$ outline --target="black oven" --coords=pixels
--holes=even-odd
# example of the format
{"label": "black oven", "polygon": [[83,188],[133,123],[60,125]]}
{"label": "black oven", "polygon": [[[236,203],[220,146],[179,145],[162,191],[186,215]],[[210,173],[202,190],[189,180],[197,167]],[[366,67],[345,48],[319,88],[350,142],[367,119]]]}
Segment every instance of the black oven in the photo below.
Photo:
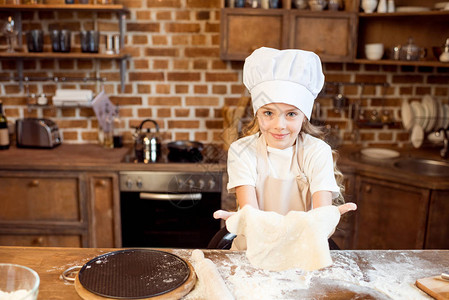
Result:
{"label": "black oven", "polygon": [[123,247],[159,247],[182,248],[206,248],[209,241],[220,228],[220,221],[213,218],[213,212],[221,208],[221,190],[222,172],[170,172],[148,171],[120,172],[120,189],[121,209],[122,239]]}

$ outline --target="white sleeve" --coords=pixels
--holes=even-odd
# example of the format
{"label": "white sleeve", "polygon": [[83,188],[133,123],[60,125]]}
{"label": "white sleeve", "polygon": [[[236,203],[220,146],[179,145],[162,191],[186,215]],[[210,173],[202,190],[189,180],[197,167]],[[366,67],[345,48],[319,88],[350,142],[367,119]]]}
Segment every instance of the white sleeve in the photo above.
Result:
{"label": "white sleeve", "polygon": [[228,181],[227,188],[229,193],[235,193],[235,187],[245,185],[256,186],[257,174],[256,165],[257,163],[255,143],[258,139],[248,139],[249,137],[232,143],[228,151],[227,169],[228,175]]}
{"label": "white sleeve", "polygon": [[312,195],[318,191],[331,191],[333,200],[339,195],[340,189],[336,182],[334,172],[332,152],[331,147],[323,141],[321,141],[307,147],[305,147],[304,158],[304,173],[308,178]]}

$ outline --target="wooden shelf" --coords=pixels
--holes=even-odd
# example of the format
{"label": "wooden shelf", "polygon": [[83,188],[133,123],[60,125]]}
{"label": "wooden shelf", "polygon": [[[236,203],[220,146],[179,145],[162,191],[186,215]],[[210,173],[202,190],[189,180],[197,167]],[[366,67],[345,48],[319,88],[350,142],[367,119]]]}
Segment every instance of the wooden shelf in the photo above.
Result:
{"label": "wooden shelf", "polygon": [[0,52],[0,59],[125,59],[129,57],[129,54],[108,54],[88,53],[74,52],[68,53],[46,52],[37,52],[33,53],[27,52],[12,52],[14,53],[6,52]]}
{"label": "wooden shelf", "polygon": [[6,5],[2,4],[0,7],[0,11],[34,11],[39,10],[37,11],[59,10],[63,11],[64,10],[93,11],[116,12],[128,12],[129,10],[123,5],[118,4],[114,5],[83,4],[59,4],[55,5],[39,4],[31,4],[27,5],[23,4],[11,5]]}
{"label": "wooden shelf", "polygon": [[449,11],[433,10],[429,11],[415,12],[405,12],[383,13],[360,13],[358,14],[359,18],[382,18],[401,17],[417,17],[424,16],[422,17],[435,16],[449,16]]}
{"label": "wooden shelf", "polygon": [[[14,16],[18,31],[20,37],[22,34],[22,12],[49,11],[77,11],[104,12],[116,13],[119,25],[120,37],[120,49],[123,49],[124,43],[124,38],[126,31],[126,14],[130,12],[124,5],[118,4],[116,5],[82,4],[13,4],[9,5],[1,4],[0,11],[14,12]],[[46,52],[37,53],[19,52],[12,53],[6,52],[0,52],[0,59],[11,59],[16,61],[16,66],[19,79],[19,88],[23,89],[23,61],[37,59],[86,59],[109,60],[113,59],[120,60],[120,71],[121,91],[124,92],[124,87],[126,68],[126,59],[131,56],[128,54],[106,54],[88,53],[74,52],[68,53]],[[18,38],[18,49],[22,49],[22,39]]]}
{"label": "wooden shelf", "polygon": [[375,128],[379,129],[384,127],[393,128],[400,128],[402,123],[400,122],[390,121],[392,122],[376,122],[365,120],[357,120],[356,123],[357,127],[360,128]]}
{"label": "wooden shelf", "polygon": [[28,104],[28,108],[29,110],[34,109],[40,109],[38,108],[47,109],[51,109],[55,108],[59,109],[68,108],[66,109],[73,108],[91,108],[92,106],[91,102],[84,104],[70,104],[60,105],[48,104],[44,105],[32,104]]}
{"label": "wooden shelf", "polygon": [[440,67],[449,68],[449,63],[444,63],[437,61],[414,61],[392,60],[376,60],[360,59],[356,59],[355,58],[354,63],[362,64],[381,65],[396,65],[413,66],[417,66],[436,67]]}

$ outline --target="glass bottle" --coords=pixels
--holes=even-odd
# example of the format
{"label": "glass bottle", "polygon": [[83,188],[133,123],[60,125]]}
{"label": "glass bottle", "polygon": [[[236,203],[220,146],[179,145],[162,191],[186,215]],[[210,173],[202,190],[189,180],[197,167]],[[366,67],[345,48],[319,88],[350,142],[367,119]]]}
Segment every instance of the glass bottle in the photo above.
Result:
{"label": "glass bottle", "polygon": [[377,12],[380,13],[384,13],[388,12],[387,4],[387,0],[380,0],[377,8]]}
{"label": "glass bottle", "polygon": [[121,148],[123,145],[123,137],[121,133],[119,131],[121,122],[120,119],[119,112],[119,108],[117,105],[116,110],[113,120],[113,147],[116,148]]}
{"label": "glass bottle", "polygon": [[110,114],[109,105],[106,105],[105,110],[105,116],[106,114],[105,121],[103,131],[103,146],[106,148],[113,148],[113,127],[114,125],[113,120],[113,116]]}
{"label": "glass bottle", "polygon": [[329,10],[333,11],[337,11],[339,10],[341,5],[340,0],[329,0],[328,6]]}
{"label": "glass bottle", "polygon": [[395,12],[396,9],[395,4],[395,0],[388,0],[387,9],[389,13],[391,13]]}
{"label": "glass bottle", "polygon": [[9,137],[8,124],[7,119],[3,112],[3,105],[1,100],[0,103],[0,150],[4,150],[9,148],[10,144]]}

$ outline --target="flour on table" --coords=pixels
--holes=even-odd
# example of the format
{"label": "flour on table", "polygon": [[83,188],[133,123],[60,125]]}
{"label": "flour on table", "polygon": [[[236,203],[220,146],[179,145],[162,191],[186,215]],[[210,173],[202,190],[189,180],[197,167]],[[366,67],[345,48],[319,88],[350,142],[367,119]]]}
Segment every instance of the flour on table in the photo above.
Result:
{"label": "flour on table", "polygon": [[229,218],[226,222],[227,229],[231,232],[246,238],[247,249],[246,254],[251,264],[259,268],[276,271],[298,268],[309,271],[319,269],[331,265],[332,261],[329,249],[328,238],[333,232],[341,217],[337,206],[330,206],[320,207],[307,212],[293,211],[284,216],[274,212],[258,210],[246,204],[245,207]]}
{"label": "flour on table", "polygon": [[[299,269],[292,269],[281,271],[269,271],[258,268],[250,264],[247,257],[239,251],[226,252],[224,260],[220,250],[215,250],[220,253],[220,259],[215,259],[214,250],[208,255],[216,264],[218,271],[225,281],[229,289],[237,300],[288,300],[305,299],[312,289],[317,282],[325,282],[339,287],[352,289],[356,287],[369,288],[382,294],[394,300],[425,300],[433,299],[416,287],[414,283],[417,278],[428,277],[435,274],[435,269],[426,269],[426,261],[416,257],[410,257],[399,250],[381,251],[366,251],[363,256],[359,256],[360,250],[330,251],[333,262],[332,266],[313,271],[306,271]],[[204,282],[198,281],[194,289],[182,300],[208,300],[204,291]],[[187,258],[191,252],[183,250],[178,253]],[[364,266],[362,271],[360,266]]]}
{"label": "flour on table", "polygon": [[0,290],[0,300],[18,300],[16,299],[25,300],[29,298],[27,297],[25,298],[29,292],[29,290],[22,289],[11,292],[5,292]]}
{"label": "flour on table", "polygon": [[[406,299],[410,300],[433,299],[413,285],[416,279],[406,274],[416,274],[416,269],[419,264],[418,259],[409,257],[405,255],[393,262],[389,257],[385,257],[379,254],[375,251],[372,252],[373,260],[367,259],[366,263],[371,267],[363,273],[356,262],[355,252],[347,250],[345,251],[333,251],[332,255],[334,259],[334,263],[331,267],[311,272],[308,275],[312,280],[323,279],[347,282],[352,284],[370,288],[380,292],[388,297],[399,300]],[[423,274],[426,271],[422,270]]]}

